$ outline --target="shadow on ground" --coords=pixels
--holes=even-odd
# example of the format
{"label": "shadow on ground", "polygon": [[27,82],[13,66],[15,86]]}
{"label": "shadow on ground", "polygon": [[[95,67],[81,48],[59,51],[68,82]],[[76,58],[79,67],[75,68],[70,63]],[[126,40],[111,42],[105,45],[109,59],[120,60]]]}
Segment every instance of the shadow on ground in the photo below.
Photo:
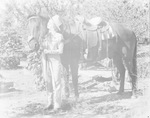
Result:
{"label": "shadow on ground", "polygon": [[122,112],[128,110],[128,108],[127,108],[123,105],[121,105],[115,101],[121,100],[130,99],[132,94],[130,93],[132,92],[126,92],[121,95],[119,95],[115,93],[110,94],[99,97],[95,97],[91,98],[89,103],[92,104],[94,104],[105,103],[103,104],[98,105],[96,109],[93,111],[97,114],[101,114],[102,115],[106,114],[110,114],[120,111],[118,112]]}
{"label": "shadow on ground", "polygon": [[44,114],[43,110],[44,106],[42,104],[38,103],[30,103],[32,104],[28,104],[28,105],[24,107],[18,108],[16,109],[17,113],[18,111],[17,116],[13,117],[16,118],[17,118],[21,117],[19,118],[24,117],[28,117],[41,114]]}
{"label": "shadow on ground", "polygon": [[103,102],[107,102],[119,100],[126,99],[130,99],[132,94],[131,92],[125,92],[121,95],[116,94],[118,93],[114,93],[108,94],[103,96],[90,98],[90,104],[100,103]]}
{"label": "shadow on ground", "polygon": [[122,104],[122,102],[126,102],[127,99],[129,101],[131,97],[131,92],[125,92],[125,93],[121,95],[117,95],[116,93],[109,94],[102,96],[96,97],[92,97],[88,99],[81,101],[79,102],[80,106],[77,108],[81,109],[80,111],[88,110],[88,112],[91,112],[92,110],[92,114],[99,115],[108,115],[113,114],[117,112],[121,112],[119,113],[129,110],[129,107],[125,105],[127,104]]}
{"label": "shadow on ground", "polygon": [[24,107],[19,108],[15,109],[18,111],[17,116],[16,116],[13,118],[17,118],[28,117],[36,116],[40,115],[38,116],[50,115],[54,116],[56,115],[60,116],[58,115],[64,115],[69,111],[72,109],[73,105],[71,103],[67,102],[65,102],[62,107],[62,108],[63,109],[58,112],[54,112],[50,110],[45,110],[45,105],[40,103],[33,103],[29,104]]}
{"label": "shadow on ground", "polygon": [[[16,114],[18,115],[13,118],[17,118],[28,117],[41,116],[58,116],[58,117],[67,115],[67,113],[76,113],[72,111],[78,111],[79,109],[82,115],[82,111],[84,111],[88,109],[93,111],[93,114],[101,114],[101,115],[114,113],[118,111],[124,111],[129,109],[125,109],[125,107],[121,105],[117,104],[114,104],[113,101],[121,100],[126,99],[130,99],[131,95],[131,92],[126,92],[122,95],[117,95],[116,93],[104,95],[105,96],[96,97],[92,97],[83,101],[78,102],[76,105],[71,101],[65,101],[62,107],[63,110],[59,111],[61,112],[55,113],[50,111],[44,110],[45,106],[44,104],[38,103],[31,103],[23,107],[15,109],[18,113]],[[87,105],[84,104],[87,103]],[[102,104],[105,103],[107,104]]]}
{"label": "shadow on ground", "polygon": [[10,89],[0,89],[0,96],[1,94],[10,93],[17,92],[21,92],[21,90],[13,88],[8,88]]}

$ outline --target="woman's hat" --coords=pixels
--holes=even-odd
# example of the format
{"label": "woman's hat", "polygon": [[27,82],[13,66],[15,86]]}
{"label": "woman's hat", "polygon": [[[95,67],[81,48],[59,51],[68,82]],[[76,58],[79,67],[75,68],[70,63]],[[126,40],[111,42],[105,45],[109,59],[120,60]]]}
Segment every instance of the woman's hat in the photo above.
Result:
{"label": "woman's hat", "polygon": [[57,27],[60,31],[60,27],[62,24],[60,20],[60,17],[57,15],[54,16],[50,19],[48,23],[47,28],[51,30],[51,28]]}

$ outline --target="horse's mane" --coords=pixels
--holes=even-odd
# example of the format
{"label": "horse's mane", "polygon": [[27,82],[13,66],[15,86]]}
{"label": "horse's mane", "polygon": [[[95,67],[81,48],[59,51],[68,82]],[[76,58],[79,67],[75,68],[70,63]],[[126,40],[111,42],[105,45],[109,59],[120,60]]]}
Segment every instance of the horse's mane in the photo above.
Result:
{"label": "horse's mane", "polygon": [[[31,15],[29,16],[28,17],[28,27],[30,28],[29,32],[31,36],[32,34],[35,38],[36,37],[37,40],[39,40],[39,36],[41,41],[46,34],[47,32],[47,24],[49,19],[45,17],[43,17],[39,15]],[[35,21],[37,26],[31,25],[30,24],[34,23]],[[36,31],[35,28],[38,28]]]}
{"label": "horse's mane", "polygon": [[43,20],[48,21],[49,19],[50,18],[46,17],[40,15],[32,14],[34,15],[30,15],[26,18],[29,20],[33,18],[39,18]]}
{"label": "horse's mane", "polygon": [[31,15],[30,15],[26,18],[29,19],[33,17],[37,17],[37,15],[33,14]]}

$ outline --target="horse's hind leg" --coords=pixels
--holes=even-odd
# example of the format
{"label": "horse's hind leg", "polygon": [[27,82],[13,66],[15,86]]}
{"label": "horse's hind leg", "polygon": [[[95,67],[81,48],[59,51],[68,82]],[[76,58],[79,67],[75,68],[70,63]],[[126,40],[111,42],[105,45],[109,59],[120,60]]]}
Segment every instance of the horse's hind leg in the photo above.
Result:
{"label": "horse's hind leg", "polygon": [[79,97],[78,86],[78,59],[72,59],[72,61],[70,65],[71,69],[72,79],[74,91],[75,97],[79,98],[77,97]]}
{"label": "horse's hind leg", "polygon": [[135,96],[136,95],[137,85],[137,60],[136,55],[137,51],[137,47],[135,46],[133,57],[132,61],[133,63],[132,72],[130,76],[132,77],[132,96]]}
{"label": "horse's hind leg", "polygon": [[130,77],[131,78],[132,88],[132,96],[135,96],[136,95],[137,85],[136,87],[137,83],[136,84],[137,81],[136,68],[133,64],[135,62],[132,63],[126,62],[126,66]]}
{"label": "horse's hind leg", "polygon": [[134,59],[130,61],[130,64],[129,61],[126,61],[126,66],[128,70],[129,74],[131,78],[132,86],[132,96],[136,96],[137,84],[137,70],[136,63],[136,59]]}
{"label": "horse's hind leg", "polygon": [[122,61],[121,57],[117,56],[115,56],[114,60],[114,64],[115,64],[120,74],[120,86],[118,94],[122,94],[124,92],[124,88],[125,74],[125,68],[123,63],[123,59]]}

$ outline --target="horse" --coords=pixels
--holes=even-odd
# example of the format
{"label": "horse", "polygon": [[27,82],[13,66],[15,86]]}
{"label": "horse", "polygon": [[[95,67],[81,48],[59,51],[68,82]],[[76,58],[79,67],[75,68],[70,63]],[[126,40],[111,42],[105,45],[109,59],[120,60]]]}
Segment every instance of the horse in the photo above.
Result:
{"label": "horse", "polygon": [[137,87],[137,63],[136,59],[137,47],[137,42],[135,33],[122,25],[123,24],[115,23],[110,23],[110,26],[115,35],[112,37],[108,39],[102,41],[103,45],[102,43],[101,54],[99,55],[104,55],[102,56],[106,57],[106,55],[113,60],[114,65],[116,66],[120,74],[120,86],[118,94],[122,94],[124,91],[125,72],[125,70],[127,70],[131,78],[132,86],[132,94],[135,98]]}
{"label": "horse", "polygon": [[[82,26],[86,24],[83,21],[74,25],[62,25],[63,32],[62,33],[66,41],[64,48],[64,52],[61,57],[62,61],[62,63],[68,72],[70,65],[71,69],[72,77],[75,95],[76,96],[78,96],[78,74],[78,64],[80,57],[81,46],[82,47],[84,51],[87,47],[90,51],[91,48],[95,48],[94,51],[94,59],[98,59],[101,60],[107,57],[111,59],[113,59],[114,64],[117,68],[120,74],[119,79],[120,77],[120,87],[118,93],[119,94],[123,94],[124,90],[125,70],[127,69],[132,81],[132,95],[135,96],[136,94],[137,86],[137,71],[136,62],[137,42],[136,37],[134,32],[128,29],[121,24],[117,23],[110,23],[103,21],[98,21],[95,26],[95,24],[87,23],[85,28]],[[46,23],[42,26],[46,29],[47,22],[44,22],[44,20],[41,20],[41,17],[38,17],[39,21],[42,22]],[[86,38],[88,33],[90,38]],[[98,38],[94,38],[97,34]],[[68,91],[68,87],[66,87],[66,91]],[[91,25],[87,27],[87,24]],[[35,38],[38,35],[36,34]],[[36,42],[38,38],[36,38]],[[38,26],[40,26],[39,23]],[[44,34],[46,33],[41,33]],[[89,50],[88,53],[90,52]]]}
{"label": "horse", "polygon": [[[99,61],[107,57],[108,58],[112,59],[114,64],[116,67],[120,75],[119,79],[121,80],[120,83],[120,87],[118,93],[118,94],[122,94],[124,91],[125,71],[127,70],[130,77],[131,77],[132,87],[132,96],[134,97],[136,96],[137,84],[137,63],[136,59],[137,47],[137,41],[135,33],[121,24],[122,23],[109,23],[105,21],[101,20],[97,20],[97,21],[96,25],[94,25],[90,22],[84,23],[82,20],[82,25],[86,26],[84,31],[82,27],[80,27],[81,32],[84,32],[83,35],[86,34],[84,41],[86,43],[88,50],[92,50],[92,48],[95,48],[93,52],[88,51],[89,55],[95,53],[95,55],[91,55],[90,59],[91,58],[95,59],[98,61]],[[91,33],[92,31],[93,35],[95,32],[95,36],[99,36],[99,38],[87,38],[87,34]]]}
{"label": "horse", "polygon": [[[60,28],[60,34],[61,32],[64,38],[64,48],[63,53],[61,56],[61,62],[63,66],[67,73],[67,77],[65,83],[65,96],[68,98],[70,94],[69,89],[69,68],[71,71],[72,81],[74,90],[74,94],[77,99],[79,97],[78,86],[78,64],[80,59],[81,39],[78,35],[75,34],[70,31],[70,27],[65,27],[61,25]],[[29,36],[28,43],[29,41],[29,48],[30,46],[32,50],[38,50],[40,46],[41,48],[42,46],[42,42],[44,41],[46,34],[47,36],[48,31],[47,26],[49,19],[50,18],[41,17],[43,16],[39,16],[35,15],[37,16],[32,16],[28,18]],[[43,58],[42,58],[42,66],[44,70],[45,59]]]}

